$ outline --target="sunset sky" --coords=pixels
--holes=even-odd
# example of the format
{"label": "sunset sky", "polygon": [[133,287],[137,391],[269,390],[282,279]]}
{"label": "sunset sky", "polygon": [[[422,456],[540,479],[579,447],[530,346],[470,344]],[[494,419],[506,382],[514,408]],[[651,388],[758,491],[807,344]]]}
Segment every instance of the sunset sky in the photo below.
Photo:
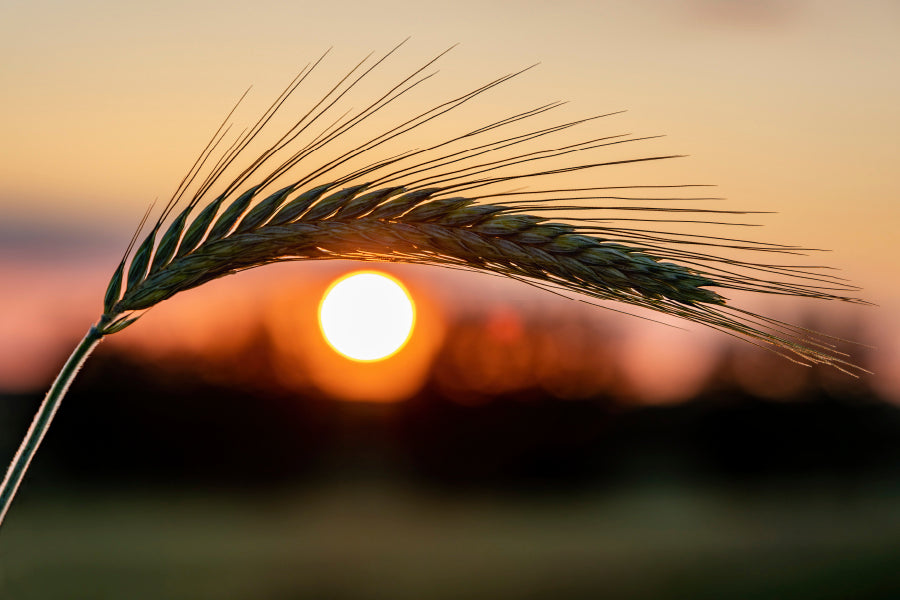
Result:
{"label": "sunset sky", "polygon": [[[485,115],[513,112],[555,100],[569,100],[565,114],[575,117],[628,109],[606,125],[613,133],[666,134],[666,138],[619,153],[683,153],[691,156],[627,172],[645,183],[714,183],[729,208],[779,213],[753,216],[753,239],[833,250],[813,259],[840,269],[876,307],[839,307],[822,327],[842,336],[849,327],[864,342],[878,347],[871,354],[881,390],[900,401],[900,276],[894,254],[900,213],[900,5],[894,2],[692,0],[677,2],[377,2],[172,2],[140,3],[6,0],[0,7],[0,132],[0,387],[23,388],[45,381],[80,334],[97,317],[103,289],[135,224],[153,198],[167,199],[220,120],[250,83],[255,87],[235,121],[249,124],[304,64],[335,47],[320,71],[333,79],[371,51],[384,52],[407,36],[413,37],[386,72],[389,78],[409,71],[456,42],[461,44],[440,62],[441,73],[422,92],[419,107],[434,105],[450,94],[540,61],[540,66],[478,103]],[[208,344],[221,338],[223,320],[236,329],[247,323],[233,311],[259,313],[258,301],[288,321],[307,304],[284,307],[289,290],[306,289],[313,307],[322,289],[346,266],[294,266],[265,273],[242,274],[206,293],[199,290],[167,302],[122,337],[134,344]],[[566,301],[473,275],[401,268],[427,327],[427,306],[433,306],[432,337],[421,341],[423,357],[432,352],[450,313],[542,303],[558,312]],[[710,335],[693,326],[688,333],[604,315],[631,332],[616,339],[636,372],[667,373],[667,382],[693,376],[679,355],[706,345]],[[788,318],[822,306],[762,302],[753,306]],[[467,126],[483,113],[469,111]]]}

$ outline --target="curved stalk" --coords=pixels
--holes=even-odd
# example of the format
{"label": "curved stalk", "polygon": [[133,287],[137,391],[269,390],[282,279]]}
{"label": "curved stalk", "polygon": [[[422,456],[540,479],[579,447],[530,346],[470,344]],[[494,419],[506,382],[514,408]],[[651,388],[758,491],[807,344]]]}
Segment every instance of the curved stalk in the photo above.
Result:
{"label": "curved stalk", "polygon": [[56,412],[71,383],[82,365],[104,335],[96,326],[92,326],[73,352],[58,375],[38,410],[28,431],[10,465],[0,488],[0,526],[2,524],[22,479]]}

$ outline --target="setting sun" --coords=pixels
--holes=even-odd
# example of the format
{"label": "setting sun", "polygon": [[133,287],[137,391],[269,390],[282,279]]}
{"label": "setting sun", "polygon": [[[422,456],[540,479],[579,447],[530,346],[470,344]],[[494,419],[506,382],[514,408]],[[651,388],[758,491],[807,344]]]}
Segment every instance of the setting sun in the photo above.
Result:
{"label": "setting sun", "polygon": [[410,337],[415,319],[415,311],[413,302],[408,292],[399,281],[383,273],[372,271],[362,271],[343,276],[329,286],[319,306],[319,324],[324,338],[335,351],[352,360],[366,362],[382,360],[391,356],[404,346]]}

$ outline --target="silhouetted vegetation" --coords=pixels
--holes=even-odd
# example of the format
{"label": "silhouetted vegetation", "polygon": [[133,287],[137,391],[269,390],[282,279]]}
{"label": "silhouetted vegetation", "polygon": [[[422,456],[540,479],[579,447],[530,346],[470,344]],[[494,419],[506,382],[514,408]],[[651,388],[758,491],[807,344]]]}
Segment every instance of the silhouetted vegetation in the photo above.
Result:
{"label": "silhouetted vegetation", "polygon": [[[848,485],[867,480],[900,480],[900,409],[879,400],[859,379],[837,385],[811,370],[790,398],[764,399],[741,387],[732,372],[733,357],[726,356],[713,371],[703,389],[689,402],[660,406],[637,406],[618,385],[603,394],[581,399],[560,399],[537,386],[493,396],[480,395],[476,404],[462,404],[433,379],[413,398],[393,405],[339,402],[311,388],[302,394],[279,387],[276,378],[265,376],[269,347],[262,336],[245,351],[244,363],[252,363],[255,384],[227,385],[203,374],[224,366],[193,363],[190,356],[174,356],[153,364],[105,347],[80,376],[58,418],[34,479],[57,482],[123,485],[157,484],[247,486],[312,481],[350,470],[400,477],[439,485],[556,490],[686,478],[749,481],[825,478]],[[11,417],[3,420],[3,451],[9,454],[39,400],[39,395],[4,397]]]}

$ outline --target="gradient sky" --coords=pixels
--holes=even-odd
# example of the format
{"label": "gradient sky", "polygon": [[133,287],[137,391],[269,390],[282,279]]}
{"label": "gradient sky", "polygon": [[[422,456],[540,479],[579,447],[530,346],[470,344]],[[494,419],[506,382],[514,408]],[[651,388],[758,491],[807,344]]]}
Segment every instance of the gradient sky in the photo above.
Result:
{"label": "gradient sky", "polygon": [[690,154],[690,158],[651,166],[646,177],[656,183],[716,183],[731,208],[779,212],[754,218],[766,228],[752,233],[760,239],[834,250],[820,258],[866,289],[862,295],[881,307],[860,309],[875,326],[865,340],[879,345],[882,371],[900,358],[900,290],[895,256],[900,194],[900,4],[891,0],[858,3],[834,1],[720,0],[621,2],[375,2],[154,2],[5,0],[0,7],[0,132],[0,273],[3,277],[2,306],[8,316],[0,324],[6,355],[21,345],[51,345],[54,314],[29,331],[17,326],[40,311],[55,311],[33,299],[66,296],[61,312],[90,323],[106,279],[121,246],[150,200],[167,197],[231,104],[250,83],[255,86],[243,118],[249,120],[305,63],[334,45],[325,70],[334,75],[371,50],[384,51],[406,36],[413,36],[396,65],[398,73],[457,42],[461,44],[442,63],[436,90],[455,90],[541,60],[540,67],[486,104],[522,101],[528,106],[554,100],[571,100],[572,115],[628,109],[615,126],[639,134],[668,134],[666,139],[647,148]]}

